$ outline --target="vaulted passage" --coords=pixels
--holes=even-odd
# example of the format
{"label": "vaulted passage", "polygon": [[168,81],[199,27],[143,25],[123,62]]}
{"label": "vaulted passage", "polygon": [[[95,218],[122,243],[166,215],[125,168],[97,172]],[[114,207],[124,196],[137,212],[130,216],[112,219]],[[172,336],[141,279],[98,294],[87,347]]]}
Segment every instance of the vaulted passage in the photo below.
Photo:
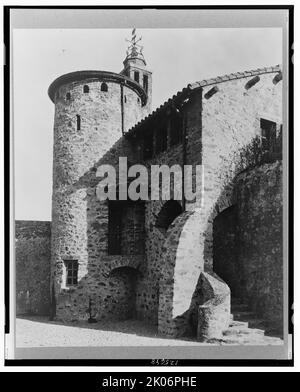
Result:
{"label": "vaulted passage", "polygon": [[213,266],[214,272],[226,282],[229,286],[233,297],[239,296],[242,283],[242,272],[238,264],[239,260],[238,256],[237,241],[237,206],[231,206],[223,211],[214,219],[213,226]]}
{"label": "vaulted passage", "polygon": [[174,200],[170,200],[165,203],[160,212],[158,215],[156,222],[156,227],[165,230],[167,230],[172,223],[182,212],[182,208],[179,202]]}
{"label": "vaulted passage", "polygon": [[115,201],[109,201],[109,224],[108,247],[108,251],[110,255],[142,255],[145,251],[145,208],[144,203],[139,202]]}

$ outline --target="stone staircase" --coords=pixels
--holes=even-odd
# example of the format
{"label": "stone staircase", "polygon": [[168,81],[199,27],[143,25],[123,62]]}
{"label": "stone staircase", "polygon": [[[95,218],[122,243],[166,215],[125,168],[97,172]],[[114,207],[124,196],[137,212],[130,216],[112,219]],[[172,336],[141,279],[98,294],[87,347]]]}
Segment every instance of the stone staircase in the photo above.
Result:
{"label": "stone staircase", "polygon": [[[265,324],[264,320],[257,318],[254,312],[250,311],[248,305],[233,302],[231,305],[231,321],[228,329],[223,331],[223,337],[217,340],[213,339],[214,341],[223,344],[257,345],[279,345],[283,344],[283,340],[278,337],[274,336],[265,336]],[[209,342],[213,343],[212,339]]]}

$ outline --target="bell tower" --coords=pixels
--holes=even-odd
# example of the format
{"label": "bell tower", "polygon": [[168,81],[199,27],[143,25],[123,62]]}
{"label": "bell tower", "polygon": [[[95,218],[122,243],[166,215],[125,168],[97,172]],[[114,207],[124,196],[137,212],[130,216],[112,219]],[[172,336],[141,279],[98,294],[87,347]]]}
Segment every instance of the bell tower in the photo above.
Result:
{"label": "bell tower", "polygon": [[146,66],[147,65],[143,54],[143,46],[138,44],[142,39],[142,37],[137,38],[136,30],[135,27],[132,31],[131,39],[126,39],[127,42],[129,42],[129,46],[127,50],[127,55],[123,63],[124,67],[120,74],[126,76],[130,78],[140,85],[145,91],[147,95],[147,100],[146,109],[148,112],[151,110],[152,98],[152,72],[147,69]]}

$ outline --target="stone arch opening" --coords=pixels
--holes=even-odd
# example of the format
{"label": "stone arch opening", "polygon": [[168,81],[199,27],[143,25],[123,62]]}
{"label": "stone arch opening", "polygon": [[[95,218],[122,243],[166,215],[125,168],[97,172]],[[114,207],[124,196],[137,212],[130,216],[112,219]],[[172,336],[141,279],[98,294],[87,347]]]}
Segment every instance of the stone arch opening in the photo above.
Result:
{"label": "stone arch opening", "polygon": [[170,226],[173,222],[183,211],[181,204],[177,201],[173,200],[169,200],[164,204],[157,217],[156,222],[156,227],[162,230],[167,231]]}
{"label": "stone arch opening", "polygon": [[239,265],[237,242],[238,212],[237,205],[231,205],[214,217],[213,224],[213,271],[222,279],[227,283],[230,288],[233,297],[239,297],[242,283],[241,269]]}
{"label": "stone arch opening", "polygon": [[103,92],[107,92],[108,90],[108,86],[104,81],[101,85],[101,91]]}
{"label": "stone arch opening", "polygon": [[141,273],[136,269],[132,267],[126,266],[122,266],[114,269],[109,273],[109,289],[110,293],[105,299],[107,303],[106,306],[110,307],[111,314],[113,319],[119,320],[136,319],[136,289],[137,281]]}

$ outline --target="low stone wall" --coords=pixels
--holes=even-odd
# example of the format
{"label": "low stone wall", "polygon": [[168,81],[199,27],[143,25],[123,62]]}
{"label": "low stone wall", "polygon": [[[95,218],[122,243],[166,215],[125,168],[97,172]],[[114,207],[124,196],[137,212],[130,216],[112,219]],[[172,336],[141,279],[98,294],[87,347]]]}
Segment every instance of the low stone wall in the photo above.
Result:
{"label": "low stone wall", "polygon": [[35,221],[15,221],[15,227],[16,245],[15,249],[16,259],[16,315],[30,313],[42,315],[48,315],[50,304],[50,265],[51,255],[50,250],[51,222]]}

